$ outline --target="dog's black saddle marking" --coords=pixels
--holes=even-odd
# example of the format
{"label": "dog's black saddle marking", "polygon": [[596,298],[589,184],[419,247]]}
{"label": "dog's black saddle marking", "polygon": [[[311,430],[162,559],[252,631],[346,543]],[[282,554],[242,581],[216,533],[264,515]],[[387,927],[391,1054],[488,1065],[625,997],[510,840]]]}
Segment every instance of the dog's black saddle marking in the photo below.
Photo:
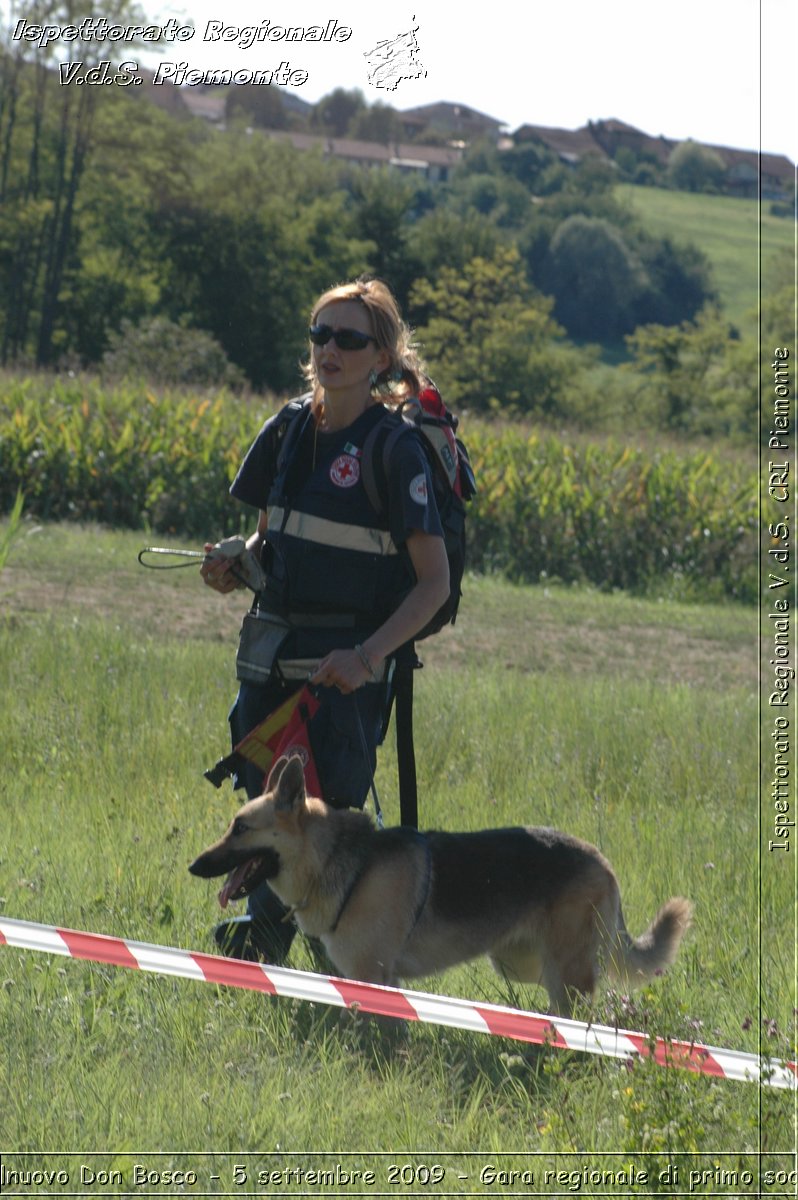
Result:
{"label": "dog's black saddle marking", "polygon": [[441,916],[454,919],[477,918],[489,909],[516,913],[519,902],[527,904],[538,896],[541,902],[550,903],[579,877],[588,863],[584,849],[575,841],[547,828],[508,827],[471,833],[453,833],[434,831],[428,833],[433,861],[432,891],[435,909]]}

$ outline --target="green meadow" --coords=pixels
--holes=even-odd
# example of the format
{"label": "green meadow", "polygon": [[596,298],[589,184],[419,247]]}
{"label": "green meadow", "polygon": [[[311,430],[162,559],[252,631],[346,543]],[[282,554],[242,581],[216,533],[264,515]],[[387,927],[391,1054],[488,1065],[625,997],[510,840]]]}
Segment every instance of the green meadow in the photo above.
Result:
{"label": "green meadow", "polygon": [[760,207],[757,200],[624,185],[617,190],[652,234],[669,237],[678,242],[691,242],[708,256],[722,308],[729,321],[741,331],[753,330],[760,293],[760,262],[761,266],[761,295],[766,296],[780,277],[785,283],[788,275],[784,264],[794,262],[794,221],[772,215],[767,201]]}
{"label": "green meadow", "polygon": [[[418,1023],[391,1038],[364,1016],[296,1001],[0,947],[0,1117],[5,1169],[63,1170],[82,1194],[278,1194],[259,1172],[322,1163],[375,1172],[375,1182],[357,1194],[520,1194],[517,1187],[491,1181],[490,1168],[528,1173],[522,1194],[674,1194],[673,1165],[694,1194],[755,1195],[759,1186],[774,1196],[794,1138],[794,1097],[787,1092],[670,1070],[648,1061],[623,1063]],[[668,895],[685,894],[695,903],[695,920],[673,969],[629,997],[603,987],[580,1015],[606,1024],[794,1060],[793,951],[788,927],[793,875],[784,861],[760,856],[756,617],[744,605],[687,605],[567,587],[521,587],[493,578],[468,577],[458,623],[425,647],[417,685],[416,734],[422,827],[468,829],[521,822],[556,825],[598,844],[619,874],[628,928],[639,935]],[[226,748],[226,714],[233,695],[233,652],[241,603],[204,590],[194,569],[155,574],[135,563],[144,536],[87,526],[22,524],[0,576],[0,719],[3,735],[0,909],[5,916],[210,952],[216,886],[190,877],[186,865],[224,827],[237,803],[228,786],[216,792],[201,774]],[[515,989],[476,962],[411,987],[538,1010],[546,1003],[541,989]],[[382,753],[376,782],[388,823],[399,818],[392,730]],[[145,1171],[196,1171],[198,1180],[163,1189]],[[333,1194],[306,1185],[281,1175],[282,1194]],[[309,948],[297,941],[290,965],[314,970]]]}

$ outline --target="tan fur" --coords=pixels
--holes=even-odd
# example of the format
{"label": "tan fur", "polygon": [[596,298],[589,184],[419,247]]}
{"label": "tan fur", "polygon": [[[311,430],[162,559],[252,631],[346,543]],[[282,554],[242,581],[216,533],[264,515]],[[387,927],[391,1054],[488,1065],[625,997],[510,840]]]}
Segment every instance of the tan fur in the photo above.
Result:
{"label": "tan fur", "polygon": [[190,871],[204,877],[220,875],[261,855],[272,854],[269,883],[307,935],[319,937],[342,976],[394,986],[402,979],[433,974],[464,961],[487,954],[496,969],[511,980],[545,986],[553,1012],[570,1014],[575,997],[592,995],[602,970],[631,987],[672,963],[693,911],[689,901],[676,897],[663,905],[647,932],[635,941],[626,931],[617,880],[608,862],[595,847],[555,830],[530,827],[484,831],[474,834],[415,833],[401,830],[376,831],[365,813],[334,809],[305,794],[301,761],[296,758],[276,764],[264,795],[243,805],[224,837],[192,863]]}

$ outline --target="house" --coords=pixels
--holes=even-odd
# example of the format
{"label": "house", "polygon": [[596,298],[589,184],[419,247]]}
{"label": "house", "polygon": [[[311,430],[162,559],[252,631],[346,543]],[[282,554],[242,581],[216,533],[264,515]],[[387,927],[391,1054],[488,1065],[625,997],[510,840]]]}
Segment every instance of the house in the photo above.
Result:
{"label": "house", "polygon": [[184,103],[191,115],[202,118],[214,124],[223,125],[225,120],[228,88],[223,86],[210,86],[202,85],[182,87],[177,89]]}
{"label": "house", "polygon": [[584,159],[590,157],[604,161],[609,157],[591,135],[588,127],[576,131],[526,124],[518,129],[513,136],[514,143],[536,142],[557,155],[562,161],[569,165],[576,165]]}
{"label": "house", "polygon": [[398,113],[409,137],[421,129],[428,128],[444,134],[454,140],[469,142],[486,136],[496,141],[505,126],[503,122],[462,104],[447,102],[440,102],[415,107]]}
{"label": "house", "polygon": [[760,182],[763,199],[772,200],[784,199],[791,195],[795,177],[795,167],[786,156],[762,153],[713,145],[708,147],[718,155],[725,164],[724,190],[733,195],[755,198],[759,195]]}
{"label": "house", "polygon": [[[630,151],[638,158],[653,160],[665,169],[678,140],[648,134],[616,118],[591,121],[576,131],[524,123],[508,141],[501,121],[461,104],[440,102],[397,112],[406,138],[418,136],[426,129],[433,130],[454,142],[466,143],[487,136],[501,148],[525,142],[537,142],[552,152],[564,163],[573,167],[586,159],[613,162],[622,148]],[[358,165],[382,166],[422,175],[431,182],[445,182],[462,156],[463,146],[398,143],[387,146],[380,143],[266,129],[263,136],[290,141],[296,149],[315,149]],[[728,195],[756,198],[761,190],[764,199],[781,200],[792,195],[796,169],[787,156],[709,145],[726,167],[722,187]],[[228,91],[227,87],[201,86],[194,87],[152,86],[152,73],[141,69],[146,84],[142,90],[157,104],[173,112],[186,111],[223,127]],[[314,107],[282,87],[278,91],[288,113],[305,119]]]}
{"label": "house", "polygon": [[593,122],[589,121],[585,129],[611,160],[615,159],[620,149],[627,149],[640,158],[652,158],[665,167],[672,151],[677,143],[663,136],[653,137],[615,118]]}
{"label": "house", "polygon": [[385,144],[346,138],[330,138],[326,136],[273,130],[260,130],[262,134],[271,140],[286,142],[301,151],[317,150],[325,156],[338,158],[357,166],[376,167],[387,167],[407,173],[421,175],[431,182],[444,182],[462,157],[462,151],[457,148],[398,143]]}
{"label": "house", "polygon": [[[514,144],[535,140],[559,156],[563,162],[574,166],[590,156],[614,162],[619,150],[626,149],[642,159],[653,159],[664,169],[679,141],[660,135],[655,137],[612,117],[612,119],[589,121],[587,125],[575,131],[524,124],[513,135]],[[795,167],[786,156],[767,154],[715,145],[707,145],[720,159],[726,168],[722,188],[726,194],[754,198],[759,195],[760,180],[764,199],[784,199],[791,194],[795,176]]]}

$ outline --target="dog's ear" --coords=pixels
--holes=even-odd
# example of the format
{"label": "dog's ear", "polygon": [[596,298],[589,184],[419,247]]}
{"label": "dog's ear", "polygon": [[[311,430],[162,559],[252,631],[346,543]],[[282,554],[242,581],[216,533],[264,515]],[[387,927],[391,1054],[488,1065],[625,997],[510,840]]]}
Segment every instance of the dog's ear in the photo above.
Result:
{"label": "dog's ear", "polygon": [[273,765],[266,781],[265,792],[273,792],[277,786],[280,777],[289,760],[286,756],[281,756]]}
{"label": "dog's ear", "polygon": [[[303,765],[300,757],[296,756],[289,759],[280,760],[283,764],[280,769],[275,796],[275,809],[279,811],[297,811],[303,807],[306,796]],[[272,781],[270,776],[270,787]]]}

